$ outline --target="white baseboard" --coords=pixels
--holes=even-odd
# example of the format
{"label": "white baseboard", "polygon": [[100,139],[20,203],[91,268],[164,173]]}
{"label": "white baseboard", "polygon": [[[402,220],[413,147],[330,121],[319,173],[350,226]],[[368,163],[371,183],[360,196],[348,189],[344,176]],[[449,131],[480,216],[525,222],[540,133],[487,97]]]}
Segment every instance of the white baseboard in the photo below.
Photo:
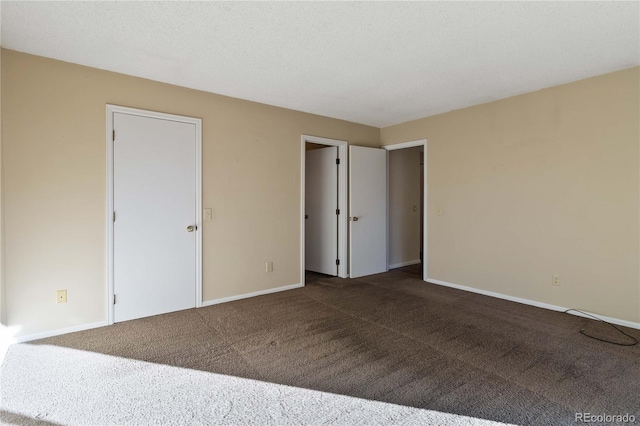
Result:
{"label": "white baseboard", "polygon": [[[7,342],[3,342],[9,345],[11,344],[20,343],[71,333],[105,326],[109,325],[107,321],[100,321],[102,322],[97,322],[43,332],[29,335],[13,337],[9,337]],[[251,297],[273,293],[297,288],[304,287],[301,283],[265,290],[245,294],[207,301],[202,303],[203,307]]]}
{"label": "white baseboard", "polygon": [[[556,311],[563,312],[570,308],[559,306],[489,291],[429,278],[426,282],[470,292],[528,305]],[[11,337],[5,344],[21,343],[60,335],[102,327],[108,325],[107,321],[99,321],[101,322],[90,323],[23,336]],[[249,293],[202,302],[202,307],[263,295],[304,287],[300,283],[296,284],[285,286]],[[603,320],[614,324],[636,329],[640,329],[640,323],[610,317],[586,311],[589,314],[594,315]],[[587,318],[592,318],[579,312],[570,311],[569,314]],[[412,263],[398,264],[402,266],[389,265],[391,270],[394,267],[399,267],[419,263],[419,260]]]}
{"label": "white baseboard", "polygon": [[[516,297],[494,292],[479,289],[428,278],[426,282],[466,291],[515,302],[555,311],[563,312],[570,308],[568,308],[527,299]],[[583,311],[591,315],[594,315],[607,322],[631,328],[640,329],[640,323],[633,322],[601,315],[586,311]],[[579,312],[569,311],[570,314],[582,317],[594,319]]]}
{"label": "white baseboard", "polygon": [[296,284],[285,286],[264,290],[233,296],[217,299],[202,302],[202,307],[204,307],[223,303],[263,295],[284,291],[293,289],[303,287],[303,284]]}
{"label": "white baseboard", "polygon": [[85,324],[59,329],[23,336],[11,337],[9,344],[20,343],[66,334],[101,327],[108,325],[107,321],[98,322]]}
{"label": "white baseboard", "polygon": [[420,259],[416,259],[418,260],[413,260],[405,262],[398,263],[389,265],[388,268],[389,270],[412,265],[419,264],[421,263]]}

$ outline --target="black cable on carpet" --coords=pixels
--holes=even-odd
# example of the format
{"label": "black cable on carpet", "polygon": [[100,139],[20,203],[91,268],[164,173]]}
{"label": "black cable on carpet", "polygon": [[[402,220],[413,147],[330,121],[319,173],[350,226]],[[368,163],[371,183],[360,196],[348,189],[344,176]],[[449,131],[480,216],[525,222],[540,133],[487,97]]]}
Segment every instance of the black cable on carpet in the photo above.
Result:
{"label": "black cable on carpet", "polygon": [[586,315],[599,321],[609,325],[625,336],[626,336],[634,341],[631,343],[618,342],[599,338],[588,334],[585,329],[581,329],[580,333],[587,337],[603,342],[621,346],[633,346],[639,343],[638,339],[628,334],[615,325],[604,320],[594,315],[575,309],[568,309],[563,313],[568,313],[571,311],[578,312],[582,314]]}

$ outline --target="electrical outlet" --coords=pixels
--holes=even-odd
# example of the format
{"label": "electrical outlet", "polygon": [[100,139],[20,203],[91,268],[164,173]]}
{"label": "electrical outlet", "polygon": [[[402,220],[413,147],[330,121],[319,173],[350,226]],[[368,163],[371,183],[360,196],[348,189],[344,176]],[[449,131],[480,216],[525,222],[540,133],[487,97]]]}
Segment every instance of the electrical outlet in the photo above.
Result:
{"label": "electrical outlet", "polygon": [[560,286],[560,276],[558,275],[552,275],[552,285],[555,286]]}
{"label": "electrical outlet", "polygon": [[57,290],[56,293],[56,303],[67,303],[67,290]]}
{"label": "electrical outlet", "polygon": [[266,272],[273,272],[273,263],[272,261],[268,261],[267,263],[266,261]]}

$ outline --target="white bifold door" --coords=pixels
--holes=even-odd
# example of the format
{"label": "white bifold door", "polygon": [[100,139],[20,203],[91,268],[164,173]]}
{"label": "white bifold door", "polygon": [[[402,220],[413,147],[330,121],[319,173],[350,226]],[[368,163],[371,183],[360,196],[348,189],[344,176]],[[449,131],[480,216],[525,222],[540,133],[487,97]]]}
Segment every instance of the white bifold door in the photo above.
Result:
{"label": "white bifold door", "polygon": [[196,307],[196,232],[201,232],[196,226],[196,130],[195,124],[114,112],[114,128],[113,197],[115,216],[113,239],[113,282],[115,298],[114,321],[117,322]]}
{"label": "white bifold door", "polygon": [[338,151],[337,146],[310,150],[305,152],[305,270],[336,276],[338,272],[337,260],[338,256],[338,166],[336,162]]}
{"label": "white bifold door", "polygon": [[387,171],[387,150],[355,146],[349,146],[349,179],[350,239],[349,243],[350,275],[353,278],[385,272],[387,268]]}

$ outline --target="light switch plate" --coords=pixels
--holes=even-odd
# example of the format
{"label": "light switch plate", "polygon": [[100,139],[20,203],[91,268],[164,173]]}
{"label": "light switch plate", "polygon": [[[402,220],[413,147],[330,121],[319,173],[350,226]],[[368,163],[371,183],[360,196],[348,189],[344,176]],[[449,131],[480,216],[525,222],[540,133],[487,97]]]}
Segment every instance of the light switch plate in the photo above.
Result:
{"label": "light switch plate", "polygon": [[212,209],[210,208],[205,208],[204,211],[204,219],[207,220],[211,220],[212,218]]}

